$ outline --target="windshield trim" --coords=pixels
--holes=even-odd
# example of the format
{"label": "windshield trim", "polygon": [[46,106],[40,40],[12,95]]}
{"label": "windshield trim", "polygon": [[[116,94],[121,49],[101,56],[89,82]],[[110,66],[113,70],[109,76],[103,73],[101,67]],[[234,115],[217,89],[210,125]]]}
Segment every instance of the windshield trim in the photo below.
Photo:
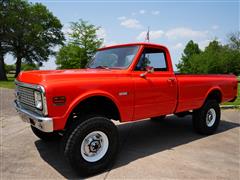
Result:
{"label": "windshield trim", "polygon": [[134,56],[128,66],[124,67],[112,67],[100,68],[94,67],[96,68],[90,67],[89,68],[90,63],[95,59],[93,58],[86,64],[85,68],[92,69],[103,69],[107,70],[112,69],[125,70],[129,68],[133,62],[136,57],[136,56],[138,53],[141,46],[137,44],[132,44],[134,45],[120,46],[115,46],[107,48],[104,48],[98,49],[96,53],[100,51],[102,51],[114,49],[118,49],[128,47],[137,47],[136,52]]}

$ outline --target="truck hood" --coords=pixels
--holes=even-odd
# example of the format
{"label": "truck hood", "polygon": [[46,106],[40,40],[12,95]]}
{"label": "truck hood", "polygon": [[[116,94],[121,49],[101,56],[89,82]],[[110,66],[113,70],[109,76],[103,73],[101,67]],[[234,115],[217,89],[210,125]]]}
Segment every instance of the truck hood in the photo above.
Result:
{"label": "truck hood", "polygon": [[18,77],[17,80],[23,82],[33,84],[40,84],[44,85],[46,82],[49,83],[52,81],[67,81],[70,79],[72,80],[77,79],[82,80],[80,79],[98,78],[115,77],[124,72],[124,70],[103,69],[102,69],[73,69],[69,70],[43,70],[25,71],[21,72]]}

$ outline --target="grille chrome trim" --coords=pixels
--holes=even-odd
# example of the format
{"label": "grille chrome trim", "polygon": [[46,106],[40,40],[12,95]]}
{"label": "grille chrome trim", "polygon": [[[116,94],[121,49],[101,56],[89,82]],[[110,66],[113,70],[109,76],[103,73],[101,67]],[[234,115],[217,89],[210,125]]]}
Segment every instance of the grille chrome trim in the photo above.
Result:
{"label": "grille chrome trim", "polygon": [[[23,89],[25,90],[21,95],[23,94],[23,99],[21,100],[17,99],[18,102],[21,103],[21,107],[22,106],[26,109],[28,109],[32,111],[41,115],[47,116],[48,114],[47,106],[46,95],[45,90],[43,86],[39,85],[30,84],[21,82],[17,80],[15,80],[16,88],[16,94],[17,92],[18,94],[18,89]],[[42,96],[43,105],[43,109],[41,110],[37,109],[35,106],[35,104],[34,91],[38,91],[41,92]],[[33,97],[32,100],[29,100],[28,96],[32,96]],[[16,95],[17,98],[17,94]]]}
{"label": "grille chrome trim", "polygon": [[19,103],[23,104],[22,103],[28,106],[31,106],[35,108],[34,92],[34,89],[27,88],[17,85],[16,87],[16,91],[17,99],[19,102]]}

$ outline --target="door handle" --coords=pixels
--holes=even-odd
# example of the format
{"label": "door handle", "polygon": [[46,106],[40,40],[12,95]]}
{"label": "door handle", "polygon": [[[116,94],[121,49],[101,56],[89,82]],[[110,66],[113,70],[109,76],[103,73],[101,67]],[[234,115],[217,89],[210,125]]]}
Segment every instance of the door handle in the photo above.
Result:
{"label": "door handle", "polygon": [[169,78],[168,81],[170,82],[175,81],[175,78]]}
{"label": "door handle", "polygon": [[173,82],[175,82],[175,78],[171,77],[167,80],[169,82],[170,86],[172,86],[176,83]]}

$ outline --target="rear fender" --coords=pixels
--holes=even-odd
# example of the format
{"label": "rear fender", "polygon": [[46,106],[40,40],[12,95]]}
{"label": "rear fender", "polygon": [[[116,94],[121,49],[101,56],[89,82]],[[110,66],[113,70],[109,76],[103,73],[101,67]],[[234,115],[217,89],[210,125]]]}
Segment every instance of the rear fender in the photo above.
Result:
{"label": "rear fender", "polygon": [[[212,93],[214,91],[219,91],[221,96],[223,95],[221,94],[223,94],[221,88],[218,86],[213,86],[215,87],[211,87],[207,92],[205,96],[201,105],[201,108],[203,106],[207,99],[211,92]],[[221,97],[221,101],[222,101],[222,97]]]}

